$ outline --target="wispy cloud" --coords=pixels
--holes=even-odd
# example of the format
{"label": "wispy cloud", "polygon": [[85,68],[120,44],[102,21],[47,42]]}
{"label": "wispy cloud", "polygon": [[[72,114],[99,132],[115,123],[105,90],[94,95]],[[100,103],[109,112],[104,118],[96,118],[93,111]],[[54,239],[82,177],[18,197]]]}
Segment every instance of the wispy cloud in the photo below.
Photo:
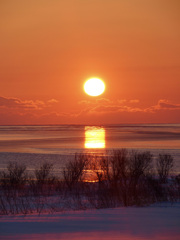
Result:
{"label": "wispy cloud", "polygon": [[[94,101],[81,101],[80,104],[82,104],[86,106],[85,110],[83,111],[89,114],[100,114],[114,112],[139,112],[144,110],[137,107],[134,107],[134,104],[139,103],[139,100],[132,100],[120,99],[113,101],[109,99],[102,98]],[[133,102],[133,106],[131,106],[132,104]]]}
{"label": "wispy cloud", "polygon": [[48,100],[48,103],[58,103],[59,101],[55,99],[52,99]]}
{"label": "wispy cloud", "polygon": [[0,107],[2,108],[17,109],[30,110],[30,109],[34,110],[38,110],[42,109],[46,107],[50,104],[58,102],[57,100],[53,99],[49,100],[46,104],[44,101],[38,100],[23,100],[18,98],[10,97],[6,97],[0,96]]}
{"label": "wispy cloud", "polygon": [[147,112],[156,112],[162,110],[180,110],[180,104],[178,103],[172,103],[168,100],[164,99],[162,99],[158,101],[157,105],[152,106],[144,110]]}
{"label": "wispy cloud", "polygon": [[180,109],[180,104],[178,104],[172,103],[167,100],[159,100],[157,104],[153,106],[145,107],[140,107],[137,105],[141,102],[137,99],[128,100],[122,99],[112,101],[108,99],[98,99],[100,100],[90,101],[82,101],[79,103],[85,106],[85,107],[83,111],[84,113],[89,114],[102,114],[124,112],[129,112],[133,113],[134,112],[154,113],[161,110],[176,110]]}
{"label": "wispy cloud", "polygon": [[159,109],[170,109],[168,110],[180,109],[180,104],[177,104],[171,103],[167,100],[159,100],[157,107]]}
{"label": "wispy cloud", "polygon": [[[160,99],[155,105],[147,106],[141,102],[137,99],[128,100],[122,99],[113,100],[105,98],[88,100],[84,100],[80,101],[74,109],[70,111],[66,111],[66,108],[60,108],[58,104],[58,100],[52,99],[46,101],[36,100],[23,100],[19,98],[11,97],[0,97],[0,112],[1,116],[0,120],[0,124],[44,124],[49,123],[53,124],[64,123],[79,123],[84,122],[84,123],[96,121],[97,122],[110,122],[128,121],[128,122],[137,120],[138,121],[144,121],[144,119],[147,121],[152,118],[155,122],[160,115],[166,116],[167,121],[172,119],[171,117],[172,115],[177,116],[180,110],[180,103],[174,103],[169,101],[165,99]],[[172,114],[168,114],[170,110]]]}

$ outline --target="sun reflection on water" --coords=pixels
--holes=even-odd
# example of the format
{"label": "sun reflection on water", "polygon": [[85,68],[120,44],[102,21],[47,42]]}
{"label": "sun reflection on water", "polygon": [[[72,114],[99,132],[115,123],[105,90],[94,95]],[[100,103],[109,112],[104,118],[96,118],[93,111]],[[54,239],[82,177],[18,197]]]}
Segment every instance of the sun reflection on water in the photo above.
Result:
{"label": "sun reflection on water", "polygon": [[105,129],[103,127],[89,126],[85,126],[85,140],[84,147],[88,149],[92,148],[96,148],[100,149],[101,148],[105,148]]}

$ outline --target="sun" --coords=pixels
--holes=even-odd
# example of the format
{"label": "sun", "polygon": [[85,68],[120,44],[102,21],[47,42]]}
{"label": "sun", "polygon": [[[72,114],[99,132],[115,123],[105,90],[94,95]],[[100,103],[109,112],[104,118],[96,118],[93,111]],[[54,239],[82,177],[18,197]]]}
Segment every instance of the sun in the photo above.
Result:
{"label": "sun", "polygon": [[87,80],[84,85],[84,89],[85,93],[91,96],[98,96],[102,94],[105,90],[105,85],[103,81],[101,79],[97,78],[91,78]]}

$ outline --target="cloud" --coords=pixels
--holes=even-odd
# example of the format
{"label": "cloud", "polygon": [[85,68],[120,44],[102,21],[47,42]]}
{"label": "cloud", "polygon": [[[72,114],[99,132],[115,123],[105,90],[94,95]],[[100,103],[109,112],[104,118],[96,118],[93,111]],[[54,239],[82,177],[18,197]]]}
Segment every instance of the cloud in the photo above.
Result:
{"label": "cloud", "polygon": [[43,107],[45,106],[43,105],[45,105],[43,101],[38,101],[40,100],[35,101],[31,100],[22,100],[18,98],[14,98],[0,97],[0,107],[8,108],[29,109],[39,109]]}
{"label": "cloud", "polygon": [[168,110],[180,109],[180,104],[175,104],[171,103],[167,100],[159,100],[157,107],[157,108],[162,109],[170,109]]}
{"label": "cloud", "polygon": [[52,99],[48,100],[48,103],[58,103],[59,101],[55,99]]}
{"label": "cloud", "polygon": [[46,104],[44,101],[36,100],[22,100],[18,98],[10,97],[4,97],[0,96],[0,107],[2,108],[15,109],[32,110],[40,110],[44,108],[49,106],[49,104],[55,103],[59,102],[57,100],[53,99],[49,100]]}
{"label": "cloud", "polygon": [[101,98],[99,99],[94,99],[90,101],[86,100],[82,100],[77,103],[87,105],[91,105],[96,104],[94,105],[101,104],[107,104],[112,103],[114,102],[106,98]]}
{"label": "cloud", "polygon": [[[91,100],[93,101],[88,101],[84,100],[80,102],[79,103],[84,105],[85,107],[83,111],[80,113],[93,114],[102,114],[122,112],[139,112],[144,110],[136,107],[132,107],[131,104],[132,103],[137,103],[140,101],[138,100],[132,100],[120,99],[112,101],[112,100],[104,98],[100,98],[102,99]],[[130,104],[129,106],[127,105]]]}
{"label": "cloud", "polygon": [[[141,104],[138,99],[128,100],[124,99],[112,100],[105,98],[86,100],[81,101],[77,104],[77,108],[75,108],[71,111],[60,111],[58,106],[52,106],[59,102],[55,99],[51,99],[47,101],[33,100],[23,100],[18,98],[12,97],[0,97],[0,111],[1,115],[0,124],[43,124],[76,123],[85,123],[90,122],[94,120],[99,123],[105,121],[103,122],[134,121],[146,121],[150,119],[154,119],[154,121],[157,121],[158,117],[167,116],[167,119],[172,119],[171,116],[172,116],[176,119],[180,109],[180,103],[173,103],[165,99],[161,99],[154,105],[148,107]],[[173,112],[173,114],[169,114],[169,111]]]}
{"label": "cloud", "polygon": [[157,105],[149,107],[150,108],[145,109],[146,112],[150,112],[154,113],[161,110],[180,110],[180,104],[178,103],[179,104],[172,103],[169,101],[165,99],[162,99],[158,101]]}
{"label": "cloud", "polygon": [[92,109],[91,109],[89,113],[91,113],[95,112],[100,114],[103,113],[110,113],[111,111],[111,113],[115,112],[113,113],[124,112],[142,112],[143,110],[139,108],[135,108],[128,106],[124,105],[126,106],[110,105],[112,106],[108,105],[110,106],[98,106]]}
{"label": "cloud", "polygon": [[85,107],[81,113],[92,114],[104,114],[113,113],[124,112],[135,113],[139,112],[150,113],[154,113],[161,110],[176,110],[180,109],[180,104],[177,104],[171,103],[167,100],[159,100],[157,104],[156,105],[144,108],[135,106],[133,105],[139,103],[139,101],[138,99],[128,100],[123,99],[112,101],[108,99],[98,99],[100,100],[90,101],[81,101],[80,103],[84,105]]}
{"label": "cloud", "polygon": [[128,101],[125,99],[121,99],[116,101],[120,104],[122,104]]}

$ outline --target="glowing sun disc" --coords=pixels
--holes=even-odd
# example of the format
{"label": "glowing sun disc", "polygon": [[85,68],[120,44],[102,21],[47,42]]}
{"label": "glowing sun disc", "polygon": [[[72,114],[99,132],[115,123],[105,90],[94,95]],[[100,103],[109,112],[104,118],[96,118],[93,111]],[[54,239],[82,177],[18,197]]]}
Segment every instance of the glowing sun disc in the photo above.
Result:
{"label": "glowing sun disc", "polygon": [[97,78],[92,78],[88,80],[87,80],[84,85],[84,90],[86,93],[87,94],[91,96],[98,96],[102,94],[105,90],[105,85],[103,81],[101,79]]}

